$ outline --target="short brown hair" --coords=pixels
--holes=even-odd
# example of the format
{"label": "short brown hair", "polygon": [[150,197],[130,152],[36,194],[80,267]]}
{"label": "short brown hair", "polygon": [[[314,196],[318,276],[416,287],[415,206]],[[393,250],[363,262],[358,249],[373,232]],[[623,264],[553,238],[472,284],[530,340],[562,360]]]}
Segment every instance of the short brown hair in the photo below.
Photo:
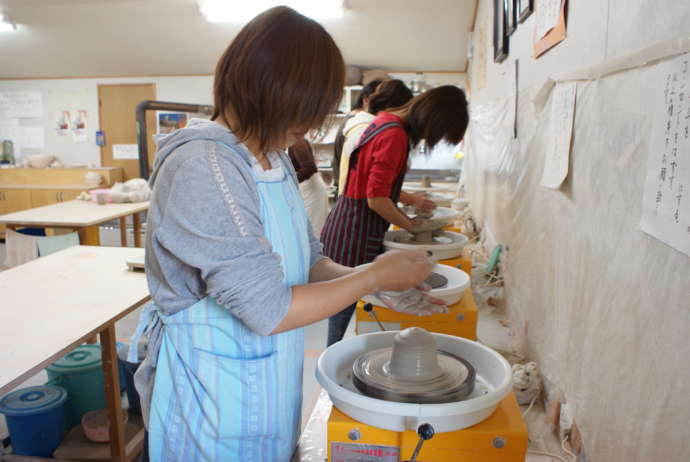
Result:
{"label": "short brown hair", "polygon": [[404,105],[413,98],[413,93],[401,80],[396,79],[392,80],[387,80],[381,83],[374,94],[369,98],[369,112],[375,116],[379,111],[392,108],[396,108]]}
{"label": "short brown hair", "polygon": [[287,7],[275,7],[264,12],[245,25],[223,54],[216,67],[214,86],[214,112],[211,119],[223,118],[225,122],[234,121],[233,132],[242,141],[252,138],[257,140],[262,150],[272,149],[291,128],[310,129],[321,125],[327,114],[334,111],[342,95],[345,69],[342,56],[335,42],[320,24]]}
{"label": "short brown hair", "polygon": [[444,138],[449,144],[458,144],[463,138],[469,122],[468,106],[464,90],[449,84],[431,89],[416,97],[411,104],[410,109],[405,119],[406,130],[413,145],[417,145],[423,139],[430,150]]}

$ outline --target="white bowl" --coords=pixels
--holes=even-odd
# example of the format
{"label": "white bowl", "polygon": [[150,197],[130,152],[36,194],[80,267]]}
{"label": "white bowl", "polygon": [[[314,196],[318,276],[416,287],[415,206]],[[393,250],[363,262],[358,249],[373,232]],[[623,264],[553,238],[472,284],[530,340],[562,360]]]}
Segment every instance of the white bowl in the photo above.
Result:
{"label": "white bowl", "polygon": [[55,156],[51,155],[43,154],[37,155],[27,155],[26,158],[28,162],[30,167],[35,168],[46,168],[55,160]]}
{"label": "white bowl", "polygon": [[[429,294],[444,301],[449,306],[453,305],[460,301],[466,289],[470,287],[471,281],[470,276],[460,269],[448,265],[440,264],[435,264],[431,271],[448,278],[446,287],[430,290]],[[383,307],[387,306],[379,298],[372,294],[362,297],[362,300],[373,305]],[[357,268],[364,268],[371,264],[364,264]]]}
{"label": "white bowl", "polygon": [[367,396],[358,391],[352,382],[352,364],[360,356],[368,351],[392,346],[394,337],[399,331],[385,331],[346,338],[326,349],[318,359],[316,374],[317,381],[327,392],[335,407],[357,421],[380,428],[393,431],[416,430],[423,423],[431,424],[437,433],[459,430],[476,424],[488,418],[511,390],[511,367],[505,359],[495,351],[477,342],[454,336],[432,333],[439,349],[466,359],[476,369],[476,387],[469,397],[461,401],[438,404],[423,404],[392,402]]}

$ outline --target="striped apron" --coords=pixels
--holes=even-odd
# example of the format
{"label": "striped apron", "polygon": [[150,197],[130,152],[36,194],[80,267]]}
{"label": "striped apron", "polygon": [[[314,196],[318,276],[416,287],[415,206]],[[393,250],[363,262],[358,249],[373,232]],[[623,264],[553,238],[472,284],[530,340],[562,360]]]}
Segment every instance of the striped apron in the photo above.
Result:
{"label": "striped apron", "polygon": [[[260,336],[252,331],[209,296],[186,309],[168,316],[156,311],[154,315],[164,327],[155,373],[155,381],[149,419],[149,452],[151,462],[286,462],[290,459],[298,440],[302,397],[302,374],[304,354],[304,334],[302,328],[268,336]],[[308,283],[310,255],[307,215],[296,185],[283,158],[284,173],[282,180],[264,181],[255,176],[260,199],[262,220],[266,237],[280,256],[285,276],[284,283],[290,286]]]}
{"label": "striped apron", "polygon": [[[354,199],[342,194],[338,198],[327,219],[321,234],[321,241],[324,245],[323,254],[338,263],[346,266],[353,267],[373,261],[375,257],[382,253],[385,234],[391,224],[368,207],[367,198]],[[357,169],[357,162],[361,148],[386,129],[401,125],[395,122],[389,122],[379,126],[371,125],[364,132],[360,140],[350,157],[347,184]],[[404,168],[395,180],[390,197],[394,204],[398,202],[404,178],[406,172]],[[346,183],[344,191],[348,190]]]}

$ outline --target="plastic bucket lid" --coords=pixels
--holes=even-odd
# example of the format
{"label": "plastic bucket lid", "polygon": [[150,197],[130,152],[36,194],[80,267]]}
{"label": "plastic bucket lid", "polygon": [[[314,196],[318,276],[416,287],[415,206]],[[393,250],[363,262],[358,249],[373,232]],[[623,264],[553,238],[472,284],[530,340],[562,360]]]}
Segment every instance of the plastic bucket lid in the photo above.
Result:
{"label": "plastic bucket lid", "polygon": [[74,350],[61,358],[46,368],[47,370],[58,374],[82,372],[88,371],[97,368],[101,367],[102,354],[100,345],[83,345],[78,347]]}
{"label": "plastic bucket lid", "polygon": [[50,411],[62,405],[67,400],[67,392],[62,388],[57,386],[47,385],[42,385],[24,388],[10,393],[0,399],[0,413],[13,417],[35,415]]}

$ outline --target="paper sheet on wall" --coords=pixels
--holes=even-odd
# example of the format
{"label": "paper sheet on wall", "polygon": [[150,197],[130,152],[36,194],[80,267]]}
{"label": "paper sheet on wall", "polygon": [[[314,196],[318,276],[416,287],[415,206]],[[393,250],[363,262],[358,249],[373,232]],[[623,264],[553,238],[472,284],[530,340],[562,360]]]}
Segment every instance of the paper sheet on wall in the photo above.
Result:
{"label": "paper sheet on wall", "polygon": [[555,27],[559,19],[561,0],[537,0],[535,7],[537,19],[536,28],[536,40],[541,39],[550,30]]}
{"label": "paper sheet on wall", "polygon": [[116,144],[112,146],[112,155],[113,159],[125,160],[128,159],[139,159],[138,150],[138,144]]}
{"label": "paper sheet on wall", "polygon": [[43,127],[20,127],[20,133],[21,145],[23,149],[45,149],[45,136]]}
{"label": "paper sheet on wall", "polygon": [[43,116],[43,108],[41,91],[7,91],[5,92],[0,92],[0,117],[13,118],[39,118]]}
{"label": "paper sheet on wall", "polygon": [[479,31],[478,42],[475,52],[477,56],[476,58],[477,66],[475,76],[477,83],[477,90],[481,90],[485,88],[486,84],[486,70],[487,66],[486,62],[487,56],[486,49],[487,51],[487,42],[486,38],[487,34],[487,23],[483,22],[480,27]]}
{"label": "paper sheet on wall", "polygon": [[0,143],[5,140],[10,140],[13,144],[14,153],[15,157],[21,153],[21,134],[18,119],[5,119],[0,121]]}
{"label": "paper sheet on wall", "polygon": [[546,136],[545,157],[544,168],[541,185],[550,188],[557,189],[568,175],[570,149],[574,116],[576,95],[576,82],[563,82],[556,85],[552,93],[549,126],[549,131]]}
{"label": "paper sheet on wall", "polygon": [[674,248],[690,256],[690,54],[686,54],[659,64],[654,99],[655,107],[651,107],[650,119],[652,123],[646,182],[643,199],[642,230]]}

